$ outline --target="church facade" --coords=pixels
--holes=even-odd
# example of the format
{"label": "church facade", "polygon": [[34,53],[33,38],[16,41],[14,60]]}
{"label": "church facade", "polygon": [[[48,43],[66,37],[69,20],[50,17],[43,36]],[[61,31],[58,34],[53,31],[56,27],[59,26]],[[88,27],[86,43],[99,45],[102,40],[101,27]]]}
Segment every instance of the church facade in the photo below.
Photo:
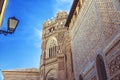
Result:
{"label": "church facade", "polygon": [[[67,63],[66,61],[67,57],[66,50],[71,49],[70,46],[70,44],[66,44],[65,37],[69,36],[68,31],[69,31],[67,27],[65,27],[65,23],[68,15],[67,14],[67,13],[63,11],[64,12],[58,12],[55,17],[55,18],[48,21],[44,22],[43,26],[42,45],[42,50],[41,61],[40,72],[40,76],[41,80],[67,80],[67,76],[69,76],[65,73],[67,73]],[[68,49],[65,49],[67,45],[68,47],[69,45]],[[68,62],[71,63],[71,62],[72,61]],[[71,66],[70,64],[69,66]]]}
{"label": "church facade", "polygon": [[[31,74],[34,75],[34,78],[21,77],[17,80],[120,80],[120,0],[74,0],[69,14],[68,15],[65,11],[59,12],[58,12],[54,18],[43,23],[42,44],[41,46],[42,50],[41,58],[40,63],[40,68],[35,71],[36,72]],[[7,80],[15,80],[14,77],[16,77],[15,73],[11,71],[3,71],[4,79]],[[28,75],[26,71],[26,74],[21,73],[16,75]],[[7,76],[9,72],[9,74],[14,74],[13,76],[9,76],[9,79]]]}

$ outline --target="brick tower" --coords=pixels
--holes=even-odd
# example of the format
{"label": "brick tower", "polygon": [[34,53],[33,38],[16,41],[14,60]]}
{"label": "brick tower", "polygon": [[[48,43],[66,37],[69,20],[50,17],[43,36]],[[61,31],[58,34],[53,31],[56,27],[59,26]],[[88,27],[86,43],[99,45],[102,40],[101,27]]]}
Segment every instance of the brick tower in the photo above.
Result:
{"label": "brick tower", "polygon": [[43,26],[42,39],[42,53],[41,57],[40,70],[40,80],[66,80],[66,76],[65,63],[65,55],[63,49],[64,38],[65,34],[68,30],[67,31],[67,27],[64,26],[67,18],[67,13],[64,11],[60,12],[59,11],[56,15],[56,17],[52,19],[45,22],[44,22]]}

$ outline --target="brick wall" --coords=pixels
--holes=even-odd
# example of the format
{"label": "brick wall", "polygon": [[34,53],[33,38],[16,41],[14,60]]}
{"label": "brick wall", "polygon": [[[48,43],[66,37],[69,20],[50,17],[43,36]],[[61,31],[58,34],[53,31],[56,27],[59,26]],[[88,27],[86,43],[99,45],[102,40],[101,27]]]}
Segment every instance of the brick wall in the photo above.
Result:
{"label": "brick wall", "polygon": [[[107,75],[109,78],[109,73],[107,69],[108,68],[108,64],[106,60],[106,57],[104,52],[107,47],[111,45],[109,45],[115,38],[115,37],[119,35],[120,31],[120,12],[118,8],[115,4],[117,4],[112,0],[86,0],[83,5],[81,9],[75,22],[71,31],[72,35],[72,51],[73,59],[74,69],[75,79],[78,80],[79,80],[79,75],[81,74],[83,75],[85,71],[88,67],[91,67],[88,65],[93,63],[93,66],[96,66],[96,58],[97,54],[101,54],[105,63],[105,67],[107,71]],[[96,67],[94,69],[95,72],[97,72]],[[119,36],[118,39],[120,39]],[[117,49],[119,48],[118,46]],[[119,43],[118,45],[120,45]],[[96,79],[98,79],[97,77]]]}

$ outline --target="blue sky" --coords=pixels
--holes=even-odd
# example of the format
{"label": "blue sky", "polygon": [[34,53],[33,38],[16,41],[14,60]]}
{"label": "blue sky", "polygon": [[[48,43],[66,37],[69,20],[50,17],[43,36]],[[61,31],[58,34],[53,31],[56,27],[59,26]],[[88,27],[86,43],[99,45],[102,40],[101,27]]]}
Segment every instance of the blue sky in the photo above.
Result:
{"label": "blue sky", "polygon": [[[14,16],[20,20],[19,24],[14,34],[5,36],[4,35],[0,35],[0,69],[3,70],[15,69],[24,68],[37,68],[39,67],[41,50],[41,43],[42,29],[42,25],[44,21],[51,18],[55,16],[56,12],[59,11],[64,10],[69,11],[71,7],[73,0],[7,0],[9,1],[8,4],[7,8],[3,22],[2,26],[2,30],[6,30],[7,24],[6,26],[8,17],[10,17]],[[1,70],[0,73],[0,80],[2,80]]]}

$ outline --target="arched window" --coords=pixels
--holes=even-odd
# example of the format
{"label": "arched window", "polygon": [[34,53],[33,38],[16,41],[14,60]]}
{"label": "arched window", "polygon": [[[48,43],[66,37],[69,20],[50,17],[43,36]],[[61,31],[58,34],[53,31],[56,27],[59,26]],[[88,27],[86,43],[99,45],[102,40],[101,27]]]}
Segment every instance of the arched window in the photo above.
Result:
{"label": "arched window", "polygon": [[96,59],[96,64],[98,76],[99,80],[107,80],[107,76],[105,66],[103,59],[101,55],[98,55]]}
{"label": "arched window", "polygon": [[79,75],[79,80],[83,80],[83,79],[82,75]]}
{"label": "arched window", "polygon": [[46,47],[46,58],[51,58],[55,56],[56,56],[58,43],[57,44],[57,39],[55,37],[51,37],[50,39],[49,37]]}
{"label": "arched window", "polygon": [[57,46],[52,46],[54,47],[50,47],[49,50],[49,58],[56,56],[57,50]]}

